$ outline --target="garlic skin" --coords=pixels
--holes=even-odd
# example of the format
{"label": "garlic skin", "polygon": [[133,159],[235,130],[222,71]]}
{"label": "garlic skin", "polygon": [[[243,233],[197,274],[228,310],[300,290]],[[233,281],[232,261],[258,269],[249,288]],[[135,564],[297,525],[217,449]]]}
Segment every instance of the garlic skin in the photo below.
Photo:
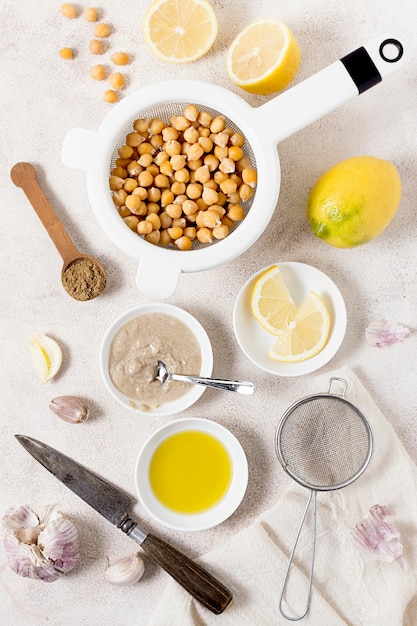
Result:
{"label": "garlic skin", "polygon": [[378,347],[382,347],[402,341],[410,336],[410,332],[409,329],[397,323],[381,319],[373,322],[367,327],[365,332],[367,341],[371,346]]}
{"label": "garlic skin", "polygon": [[356,524],[352,531],[352,536],[354,540],[372,559],[391,563],[396,560],[403,570],[407,569],[403,557],[403,548],[398,530],[384,520],[391,514],[387,507],[379,505],[374,505],[369,510],[369,514]]}
{"label": "garlic skin", "polygon": [[145,564],[138,552],[124,557],[109,565],[105,571],[104,575],[104,579],[109,583],[116,586],[130,586],[139,581],[143,574],[145,569]]}
{"label": "garlic skin", "polygon": [[4,539],[4,544],[9,564],[12,570],[18,575],[47,582],[52,582],[56,580],[63,574],[73,569],[79,561],[78,534],[75,525],[52,507],[45,507],[38,516],[27,504],[8,510],[3,517],[3,523],[6,528]]}
{"label": "garlic skin", "polygon": [[53,399],[49,404],[49,408],[62,420],[72,424],[78,424],[87,420],[89,416],[89,408],[82,400],[74,396],[60,396]]}
{"label": "garlic skin", "polygon": [[31,352],[35,368],[42,384],[44,384],[51,380],[58,372],[62,364],[62,351],[59,345],[56,341],[44,334],[39,334],[29,342],[29,348]]}

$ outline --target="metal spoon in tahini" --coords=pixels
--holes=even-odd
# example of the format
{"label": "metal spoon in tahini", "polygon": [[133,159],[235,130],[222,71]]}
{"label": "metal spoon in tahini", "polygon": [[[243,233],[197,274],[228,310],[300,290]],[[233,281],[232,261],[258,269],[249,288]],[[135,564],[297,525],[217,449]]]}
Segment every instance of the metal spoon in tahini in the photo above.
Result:
{"label": "metal spoon in tahini", "polygon": [[255,386],[253,383],[245,381],[235,381],[202,377],[191,375],[182,375],[171,372],[165,364],[160,360],[158,361],[156,379],[163,383],[170,380],[174,380],[179,381],[202,385],[218,389],[231,391],[245,395],[249,395],[253,394],[255,390]]}

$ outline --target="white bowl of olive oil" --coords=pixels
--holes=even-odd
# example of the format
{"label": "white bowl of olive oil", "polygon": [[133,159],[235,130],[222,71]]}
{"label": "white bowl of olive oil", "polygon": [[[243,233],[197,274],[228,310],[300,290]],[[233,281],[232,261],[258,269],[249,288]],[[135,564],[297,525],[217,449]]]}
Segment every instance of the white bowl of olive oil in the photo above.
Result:
{"label": "white bowl of olive oil", "polygon": [[212,420],[200,418],[182,418],[166,424],[155,431],[144,443],[137,460],[135,470],[135,483],[140,502],[146,510],[156,521],[169,528],[186,531],[204,530],[220,524],[233,514],[240,504],[246,491],[248,479],[248,464],[243,448],[235,436],[226,428]]}

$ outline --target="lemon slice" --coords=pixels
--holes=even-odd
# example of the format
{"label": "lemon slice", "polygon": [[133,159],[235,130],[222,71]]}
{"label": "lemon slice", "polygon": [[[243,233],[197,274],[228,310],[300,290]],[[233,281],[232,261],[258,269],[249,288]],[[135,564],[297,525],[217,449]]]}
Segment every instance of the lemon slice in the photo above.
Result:
{"label": "lemon slice", "polygon": [[327,343],[330,327],[330,317],[324,302],[320,296],[312,290],[296,313],[295,317],[290,322],[276,341],[269,353],[270,358],[282,362],[293,363],[303,361],[312,357],[319,353]]}
{"label": "lemon slice", "polygon": [[277,19],[262,19],[249,24],[233,41],[227,53],[227,71],[232,81],[238,86],[251,93],[261,95],[267,95],[285,88],[294,78],[300,65],[301,55],[299,46],[292,32],[285,23]]}
{"label": "lemon slice", "polygon": [[46,383],[54,377],[58,372],[62,363],[62,351],[59,345],[56,341],[44,334],[39,334],[29,342],[29,346],[35,367],[42,384]]}
{"label": "lemon slice", "polygon": [[291,297],[290,293],[283,280],[277,265],[273,265],[266,270],[257,278],[252,292],[251,301],[252,312],[255,318],[262,326],[267,331],[273,335],[280,335],[297,313],[297,308]]}
{"label": "lemon slice", "polygon": [[145,41],[153,53],[162,60],[174,63],[185,63],[198,59],[208,52],[216,38],[218,30],[217,18],[212,7],[207,0],[155,0],[146,11],[143,22],[143,30]]}

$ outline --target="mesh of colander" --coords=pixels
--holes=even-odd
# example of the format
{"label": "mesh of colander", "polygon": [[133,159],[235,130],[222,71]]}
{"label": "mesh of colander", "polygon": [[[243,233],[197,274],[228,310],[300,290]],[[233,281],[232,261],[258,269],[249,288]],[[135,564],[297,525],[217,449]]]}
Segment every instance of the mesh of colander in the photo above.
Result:
{"label": "mesh of colander", "polygon": [[353,481],[365,468],[369,459],[371,448],[371,436],[369,425],[360,411],[349,402],[340,397],[328,395],[309,398],[296,404],[284,415],[277,434],[277,450],[281,462],[290,475],[306,487],[319,490],[331,490],[340,488]]}
{"label": "mesh of colander", "polygon": [[[185,102],[173,102],[160,104],[148,109],[138,111],[137,115],[131,119],[121,133],[115,145],[111,158],[109,170],[109,175],[115,166],[115,161],[118,157],[118,149],[126,144],[126,135],[132,131],[134,121],[139,118],[148,118],[146,119],[158,118],[167,123],[172,116],[181,115],[188,104],[195,104],[200,111],[207,111],[214,117],[218,115],[224,115],[220,112],[195,101],[191,103]],[[256,160],[252,148],[245,137],[245,142],[242,148],[243,154],[249,158],[251,162],[251,166],[256,169]],[[235,132],[239,132],[244,135],[239,127],[229,118],[225,116],[226,126]],[[250,199],[245,202],[240,202],[246,216],[252,205],[256,192]],[[192,250],[211,246],[218,242],[214,239],[212,244],[204,244],[195,239]],[[230,232],[234,231],[240,226],[237,222]],[[174,250],[180,252],[176,247],[170,246]]]}

